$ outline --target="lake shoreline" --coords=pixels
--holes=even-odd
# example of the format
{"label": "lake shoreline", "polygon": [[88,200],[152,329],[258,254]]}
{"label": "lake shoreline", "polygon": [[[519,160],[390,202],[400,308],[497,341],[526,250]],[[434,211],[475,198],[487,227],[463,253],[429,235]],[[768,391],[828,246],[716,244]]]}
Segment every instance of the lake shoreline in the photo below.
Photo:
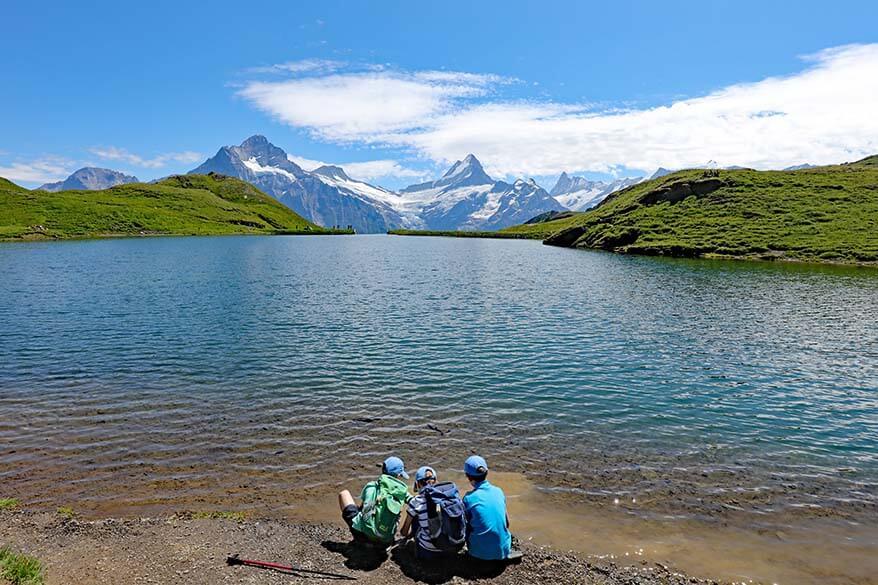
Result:
{"label": "lake shoreline", "polygon": [[72,236],[53,236],[37,234],[33,237],[0,238],[0,243],[33,243],[75,241],[110,240],[160,238],[220,237],[257,236],[320,236],[343,235],[356,235],[354,231],[344,230],[331,230],[327,228],[322,231],[297,231],[279,230],[275,232],[258,232],[248,233],[244,232],[216,233],[122,233],[92,234]]}
{"label": "lake shoreline", "polygon": [[530,234],[508,233],[497,231],[472,231],[442,230],[400,230],[389,230],[386,235],[409,236],[423,236],[444,237],[467,238],[504,239],[518,239],[539,240],[540,238]]}
{"label": "lake shoreline", "polygon": [[125,519],[107,518],[88,522],[48,512],[17,510],[0,512],[0,541],[17,552],[38,558],[44,566],[47,585],[66,583],[164,583],[209,584],[234,581],[245,583],[289,583],[291,575],[240,566],[228,566],[224,560],[230,555],[288,564],[301,568],[352,576],[362,583],[384,585],[411,583],[473,582],[483,580],[504,585],[528,585],[534,583],[585,583],[599,585],[620,585],[626,583],[678,585],[689,584],[717,585],[718,581],[689,577],[661,563],[642,561],[626,565],[558,551],[525,542],[519,545],[525,554],[523,563],[488,572],[472,566],[461,556],[438,567],[427,567],[416,561],[411,544],[400,544],[385,554],[351,545],[349,531],[337,524],[257,519],[197,518],[191,515]]}
{"label": "lake shoreline", "polygon": [[558,246],[553,244],[547,244],[544,238],[538,235],[514,232],[507,233],[503,232],[420,230],[392,230],[387,232],[387,235],[461,238],[504,239],[539,240],[545,245],[551,245],[557,247],[642,257],[674,258],[694,260],[716,260],[744,262],[800,264],[804,265],[825,266],[838,266],[872,268],[878,268],[878,261],[843,261],[812,259],[805,259],[776,255],[728,255],[712,253],[707,253],[699,255],[676,255],[672,254],[628,252],[588,247]]}
{"label": "lake shoreline", "polygon": [[[743,510],[738,514],[714,501],[708,517],[689,517],[653,508],[647,498],[618,498],[600,503],[578,494],[542,489],[520,473],[494,471],[492,480],[506,492],[513,532],[521,541],[541,550],[562,551],[579,559],[629,565],[658,564],[674,568],[686,576],[730,582],[818,584],[831,577],[833,583],[872,583],[864,575],[878,574],[875,553],[878,536],[866,516],[858,521],[826,509],[827,516],[792,514],[758,520]],[[328,523],[345,530],[337,514],[336,492],[344,488],[356,493],[364,480],[356,479],[307,488],[290,484],[271,494],[250,483],[247,475],[235,475],[235,487],[193,491],[178,481],[170,492],[166,482],[157,482],[146,488],[130,483],[126,493],[115,492],[109,487],[99,488],[101,496],[41,494],[13,487],[6,495],[17,496],[10,510],[59,520],[76,520],[84,523],[129,522],[142,518],[218,519],[313,526]],[[439,475],[464,487],[465,479],[457,472],[441,469]],[[686,491],[685,482],[674,482],[674,490]],[[0,531],[0,545],[7,543]]]}

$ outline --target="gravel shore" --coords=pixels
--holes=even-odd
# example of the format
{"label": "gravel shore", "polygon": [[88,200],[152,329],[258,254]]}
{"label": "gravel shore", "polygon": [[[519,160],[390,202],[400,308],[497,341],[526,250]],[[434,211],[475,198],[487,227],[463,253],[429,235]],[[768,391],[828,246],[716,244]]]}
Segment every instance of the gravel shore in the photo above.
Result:
{"label": "gravel shore", "polygon": [[462,557],[430,569],[416,561],[411,545],[399,545],[384,553],[352,544],[346,529],[332,524],[295,523],[279,520],[199,519],[187,516],[156,518],[82,521],[47,512],[16,510],[0,513],[0,545],[7,544],[17,551],[34,556],[43,561],[47,585],[132,584],[200,584],[241,583],[248,584],[317,583],[337,580],[326,577],[290,574],[226,564],[227,555],[290,564],[300,568],[346,575],[363,584],[390,585],[419,582],[432,584],[481,582],[508,585],[531,585],[541,583],[577,583],[601,585],[694,584],[717,584],[684,576],[662,565],[645,563],[624,566],[587,559],[523,543],[519,547],[526,553],[523,562],[496,571],[475,567]]}

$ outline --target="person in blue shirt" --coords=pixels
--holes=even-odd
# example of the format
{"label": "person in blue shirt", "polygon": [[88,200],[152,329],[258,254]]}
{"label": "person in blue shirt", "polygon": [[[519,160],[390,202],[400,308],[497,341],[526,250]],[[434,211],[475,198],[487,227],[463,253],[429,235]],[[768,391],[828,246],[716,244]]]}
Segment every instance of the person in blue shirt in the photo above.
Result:
{"label": "person in blue shirt", "polygon": [[497,561],[508,560],[512,554],[511,541],[505,495],[503,490],[487,481],[488,465],[484,458],[474,455],[467,459],[464,465],[464,472],[473,489],[466,494],[463,500],[466,512],[467,526],[467,551],[471,557],[486,561]]}

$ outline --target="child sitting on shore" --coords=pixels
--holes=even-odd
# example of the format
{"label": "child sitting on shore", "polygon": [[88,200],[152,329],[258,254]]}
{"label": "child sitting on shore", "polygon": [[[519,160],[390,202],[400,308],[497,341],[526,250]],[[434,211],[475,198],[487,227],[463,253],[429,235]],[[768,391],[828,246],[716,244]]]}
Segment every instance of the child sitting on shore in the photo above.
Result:
{"label": "child sitting on shore", "polygon": [[466,526],[465,511],[456,486],[453,482],[437,483],[438,477],[433,468],[425,466],[417,470],[414,487],[418,493],[408,503],[407,514],[400,531],[401,535],[406,538],[412,537],[416,543],[417,557],[422,560],[432,561],[441,559],[462,549],[466,538]]}
{"label": "child sitting on shore", "polygon": [[503,490],[487,481],[488,465],[484,458],[474,454],[465,461],[464,472],[473,489],[465,495],[463,500],[466,511],[467,529],[467,551],[471,557],[485,561],[509,560],[521,555],[512,551],[505,495]]}
{"label": "child sitting on shore", "polygon": [[337,495],[343,518],[350,529],[355,541],[386,546],[393,544],[401,510],[409,498],[407,487],[403,480],[409,478],[404,468],[404,463],[399,457],[387,457],[382,466],[382,473],[379,478],[366,484],[361,493],[361,506],[357,506],[349,490],[344,490]]}

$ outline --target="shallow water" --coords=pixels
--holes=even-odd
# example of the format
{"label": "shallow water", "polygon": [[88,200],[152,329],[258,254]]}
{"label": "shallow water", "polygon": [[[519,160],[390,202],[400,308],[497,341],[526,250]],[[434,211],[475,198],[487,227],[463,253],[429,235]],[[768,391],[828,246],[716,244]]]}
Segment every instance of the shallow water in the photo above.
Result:
{"label": "shallow water", "polygon": [[618,498],[625,513],[648,519],[710,520],[762,531],[828,516],[847,522],[875,523],[878,505],[878,271],[867,269],[640,258],[547,247],[530,241],[355,236],[179,238],[0,244],[0,480],[4,490],[38,506],[73,503],[85,511],[136,513],[219,505],[294,514],[295,496],[312,497],[374,474],[374,463],[393,450],[412,464],[431,463],[453,469],[472,450],[482,451],[497,468],[524,473],[547,493],[602,506]]}

